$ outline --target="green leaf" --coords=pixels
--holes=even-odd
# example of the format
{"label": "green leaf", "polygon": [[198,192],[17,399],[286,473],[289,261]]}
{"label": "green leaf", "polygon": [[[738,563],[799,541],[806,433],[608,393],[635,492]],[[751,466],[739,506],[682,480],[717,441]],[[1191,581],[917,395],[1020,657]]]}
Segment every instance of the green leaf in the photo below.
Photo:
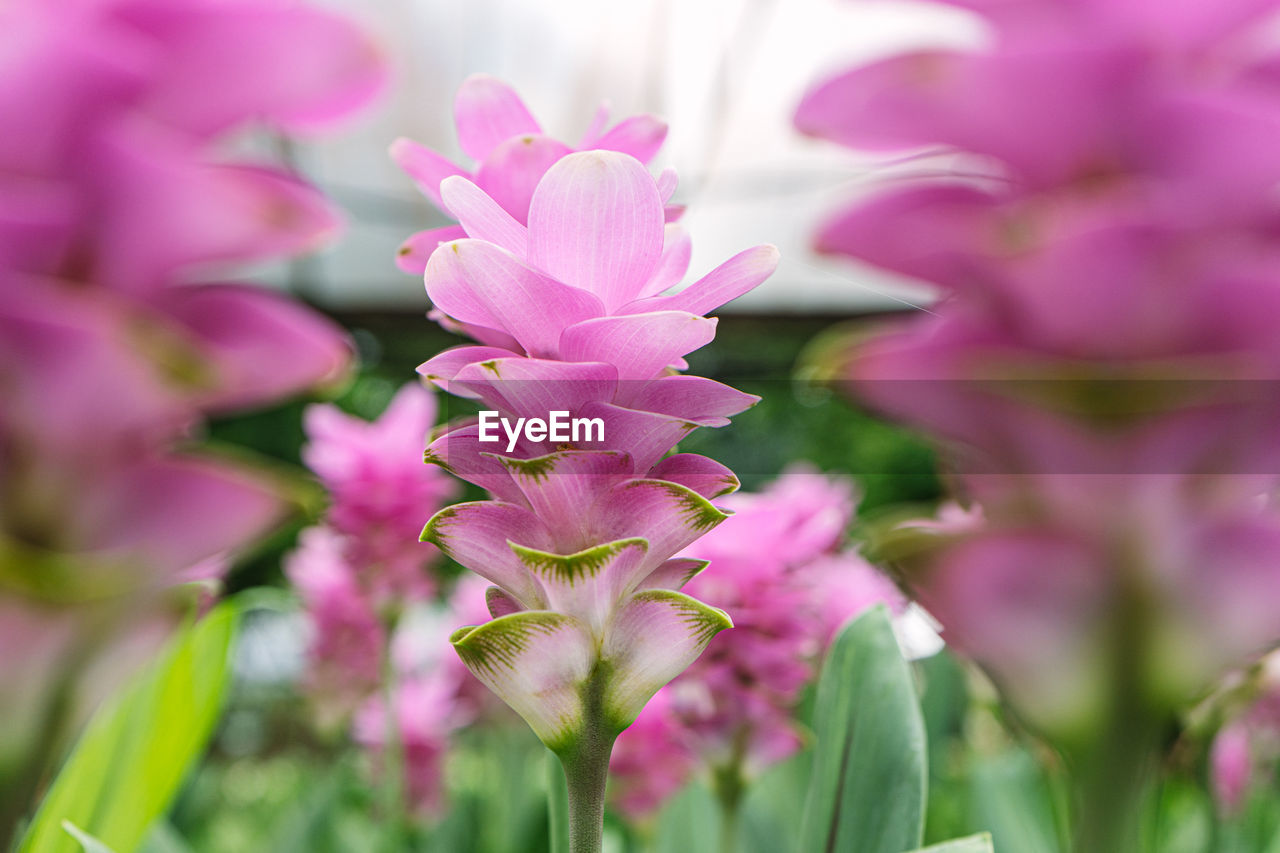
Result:
{"label": "green leaf", "polygon": [[963,838],[955,839],[913,851],[913,853],[994,853],[993,841],[990,834],[985,832]]}
{"label": "green leaf", "polygon": [[1011,750],[995,756],[984,757],[976,761],[970,771],[971,794],[968,810],[972,829],[985,828],[990,831],[1002,851],[1016,851],[1020,853],[1058,853],[1062,849],[1058,842],[1052,794],[1043,769],[1033,757],[1023,750]]}
{"label": "green leaf", "polygon": [[219,717],[231,670],[232,649],[238,620],[235,607],[228,603],[182,632],[156,664],[95,714],[42,804],[20,846],[19,853],[79,853],[76,842],[62,830],[66,821],[121,853],[132,853],[139,848],[153,823],[166,812],[191,766],[201,755]]}
{"label": "green leaf", "polygon": [[863,853],[899,853],[919,847],[922,841],[927,784],[927,752],[924,724],[911,673],[898,648],[886,609],[877,605],[844,629],[832,646],[819,681],[815,718],[816,752],[799,849],[811,853],[853,850]]}
{"label": "green leaf", "polygon": [[69,835],[78,841],[83,849],[84,853],[115,853],[110,848],[99,840],[85,833],[72,823],[64,820],[61,828]]}

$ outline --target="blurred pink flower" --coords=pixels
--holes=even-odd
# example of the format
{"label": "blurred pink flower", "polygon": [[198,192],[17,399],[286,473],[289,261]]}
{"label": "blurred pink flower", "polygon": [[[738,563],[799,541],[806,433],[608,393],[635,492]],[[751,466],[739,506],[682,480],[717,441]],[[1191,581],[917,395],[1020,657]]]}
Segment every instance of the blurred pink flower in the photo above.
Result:
{"label": "blurred pink flower", "polygon": [[[681,786],[674,780],[655,788],[644,781],[647,774],[665,778],[681,767],[681,783],[698,767],[715,778],[747,779],[801,749],[804,739],[792,716],[802,688],[814,677],[814,666],[840,626],[874,604],[883,603],[900,612],[906,604],[894,584],[842,544],[855,509],[851,483],[796,465],[759,493],[737,493],[722,500],[735,515],[686,549],[683,556],[714,563],[719,571],[696,575],[685,587],[691,594],[721,603],[734,617],[735,631],[712,640],[704,654],[661,692],[661,708],[641,714],[644,725],[627,729],[618,740],[623,760],[612,765],[620,793],[619,807],[634,817],[643,816]],[[672,768],[661,767],[669,759],[677,762]]]}
{"label": "blurred pink flower", "polygon": [[358,570],[358,582],[380,606],[408,600],[423,600],[431,595],[435,585],[427,568],[440,557],[434,546],[418,541],[423,514],[433,512],[457,494],[457,485],[439,470],[422,462],[426,438],[436,422],[436,401],[433,392],[414,383],[402,387],[380,417],[371,422],[345,413],[330,403],[309,406],[303,418],[309,442],[302,450],[304,461],[319,477],[333,499],[325,523],[345,538],[346,561]]}
{"label": "blurred pink flower", "polygon": [[[443,197],[443,183],[452,176],[465,176],[520,225],[527,222],[533,192],[546,171],[556,162],[576,150],[606,150],[623,152],[648,165],[666,138],[667,124],[652,116],[643,115],[627,118],[607,130],[609,108],[603,103],[576,149],[545,134],[517,94],[506,83],[479,73],[468,78],[459,89],[455,103],[455,118],[460,147],[477,165],[468,171],[436,152],[404,137],[393,142],[390,154],[441,212],[456,218],[457,214]],[[420,275],[436,245],[466,236],[457,225],[417,233],[402,246],[397,260],[403,271]],[[674,173],[664,176],[664,204],[675,190]],[[672,232],[674,243],[683,244],[684,263],[688,262],[687,238],[677,229]],[[678,218],[680,208],[667,208],[667,218]]]}
{"label": "blurred pink flower", "polygon": [[[1134,705],[1168,717],[1226,668],[1244,662],[1280,641],[1280,615],[1259,605],[1280,592],[1280,520],[1256,499],[1277,485],[1280,352],[1275,319],[1280,302],[1274,190],[1280,179],[1280,128],[1274,54],[1260,34],[1275,2],[1182,3],[953,0],[991,23],[993,37],[978,50],[916,50],[837,74],[808,92],[795,117],[801,130],[854,148],[943,154],[955,168],[901,173],[822,225],[815,247],[934,284],[940,296],[936,306],[880,335],[851,344],[837,370],[863,400],[941,440],[963,496],[981,508],[983,518],[960,529],[912,524],[888,533],[884,549],[953,643],[983,664],[1027,719],[1048,734],[1079,743],[1111,723],[1115,668],[1142,649],[1140,670],[1122,679]],[[1129,649],[1107,642],[1132,627]]]}

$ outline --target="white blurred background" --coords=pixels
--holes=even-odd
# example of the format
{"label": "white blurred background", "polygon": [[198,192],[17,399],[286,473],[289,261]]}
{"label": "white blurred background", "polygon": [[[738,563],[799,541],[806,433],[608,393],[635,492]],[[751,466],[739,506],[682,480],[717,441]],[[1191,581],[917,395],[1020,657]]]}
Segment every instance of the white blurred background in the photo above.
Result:
{"label": "white blurred background", "polygon": [[330,0],[366,21],[382,38],[394,67],[395,81],[377,110],[336,140],[293,145],[295,163],[344,205],[352,222],[339,246],[288,271],[286,278],[305,297],[334,310],[426,310],[421,282],[398,271],[392,260],[401,241],[413,231],[445,223],[386,155],[387,144],[397,136],[408,136],[465,163],[452,130],[452,101],[458,85],[471,73],[486,71],[516,87],[548,134],[572,143],[581,135],[600,101],[608,98],[615,119],[646,111],[668,119],[672,132],[654,167],[675,166],[682,179],[675,201],[689,206],[684,220],[695,246],[689,281],[743,248],[763,242],[779,246],[784,261],[771,281],[731,305],[729,311],[836,315],[917,305],[930,298],[926,289],[847,262],[818,258],[809,249],[809,236],[824,213],[885,175],[876,164],[830,144],[803,138],[792,129],[791,117],[804,91],[825,74],[908,47],[972,44],[983,37],[977,22],[961,11],[896,0],[378,0]]}

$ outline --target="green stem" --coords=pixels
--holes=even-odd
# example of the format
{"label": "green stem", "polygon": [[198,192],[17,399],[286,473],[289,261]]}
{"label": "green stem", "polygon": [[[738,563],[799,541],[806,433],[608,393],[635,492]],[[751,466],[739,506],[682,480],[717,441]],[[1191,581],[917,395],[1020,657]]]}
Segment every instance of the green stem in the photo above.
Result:
{"label": "green stem", "polygon": [[384,714],[384,742],[382,752],[383,783],[382,787],[384,816],[388,830],[385,834],[388,850],[397,853],[405,848],[406,806],[406,795],[404,781],[405,758],[399,723],[399,711],[397,698],[398,678],[393,657],[393,641],[399,620],[398,615],[392,614],[384,618],[384,624],[386,640],[383,651],[382,671]]}
{"label": "green stem", "polygon": [[735,734],[732,753],[729,760],[725,764],[714,769],[712,775],[712,783],[720,808],[721,828],[719,845],[721,853],[732,853],[736,850],[741,802],[746,788],[742,767],[747,745],[748,729],[744,727]]}
{"label": "green stem", "polygon": [[566,778],[569,820],[569,853],[600,853],[603,841],[603,820],[610,756],[617,732],[605,723],[603,696],[606,677],[598,668],[588,680],[584,688],[584,720],[583,727],[574,743],[558,753]]}
{"label": "green stem", "polygon": [[1078,811],[1075,822],[1073,849],[1079,853],[1131,853],[1140,849],[1144,797],[1158,773],[1162,739],[1167,719],[1147,691],[1151,659],[1151,606],[1139,583],[1140,572],[1121,573],[1109,638],[1111,692],[1107,728],[1096,740],[1079,752],[1074,772]]}

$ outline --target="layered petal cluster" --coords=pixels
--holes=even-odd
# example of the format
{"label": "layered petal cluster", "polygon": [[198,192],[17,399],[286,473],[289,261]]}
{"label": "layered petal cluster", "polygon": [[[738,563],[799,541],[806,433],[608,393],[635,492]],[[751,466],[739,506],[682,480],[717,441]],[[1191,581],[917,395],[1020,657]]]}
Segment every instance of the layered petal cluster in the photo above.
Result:
{"label": "layered petal cluster", "polygon": [[401,612],[434,600],[438,588],[432,569],[441,556],[434,546],[418,541],[422,513],[436,510],[457,494],[457,484],[439,469],[421,464],[422,450],[436,417],[435,394],[415,382],[401,388],[378,419],[370,421],[345,413],[332,403],[308,406],[303,419],[308,439],[302,457],[330,493],[332,502],[323,524],[303,531],[298,549],[286,559],[286,574],[300,594],[313,631],[308,689],[326,724],[342,721],[383,682],[384,659]]}
{"label": "layered petal cluster", "polygon": [[[225,157],[230,132],[263,123],[288,131],[312,129],[350,112],[370,96],[382,80],[382,65],[366,37],[341,18],[286,0],[104,0],[90,3],[17,0],[0,9],[0,263],[0,385],[6,392],[0,415],[0,605],[47,626],[21,641],[51,683],[101,650],[103,659],[127,624],[143,634],[167,601],[165,592],[271,528],[283,510],[280,487],[271,477],[190,447],[206,414],[267,403],[343,375],[350,351],[341,330],[286,298],[244,285],[205,283],[214,271],[243,262],[295,255],[331,235],[337,217],[319,193],[282,170]],[[31,747],[27,721],[51,718],[39,685],[5,677],[0,697],[1,753]],[[23,796],[5,789],[0,800]]]}
{"label": "layered petal cluster", "polygon": [[711,341],[716,323],[703,313],[760,283],[777,263],[772,247],[749,250],[673,296],[664,294],[682,278],[688,255],[664,251],[664,181],[652,177],[639,159],[618,151],[592,150],[566,154],[545,170],[532,191],[526,218],[518,219],[475,183],[456,175],[441,182],[441,197],[468,236],[436,247],[425,267],[426,290],[444,325],[465,330],[482,344],[445,351],[419,368],[428,379],[513,423],[547,419],[554,412],[600,425],[581,434],[528,433],[487,443],[484,420],[459,423],[428,446],[427,459],[488,490],[495,500],[448,507],[430,520],[422,536],[493,584],[488,597],[492,621],[458,631],[453,644],[472,671],[527,720],[539,737],[562,756],[574,750],[583,725],[595,726],[611,741],[656,690],[685,668],[729,621],[724,613],[678,591],[705,563],[675,556],[727,516],[710,501],[737,488],[737,479],[718,462],[690,454],[667,455],[681,438],[697,426],[721,426],[756,399],[708,379],[677,374],[687,354]]}
{"label": "layered petal cluster", "polygon": [[632,817],[649,815],[699,769],[715,781],[741,782],[801,749],[804,737],[793,716],[802,689],[814,676],[815,664],[840,626],[878,602],[902,614],[906,603],[892,582],[843,544],[854,506],[851,484],[803,467],[792,467],[762,492],[732,494],[723,503],[735,513],[724,524],[686,549],[686,557],[712,561],[720,571],[697,575],[686,589],[692,594],[722,603],[734,615],[735,631],[712,641],[703,655],[657,695],[663,700],[647,707],[634,726],[620,736],[612,767],[617,806]]}
{"label": "layered petal cluster", "polygon": [[795,123],[803,131],[863,150],[938,152],[961,167],[902,176],[832,217],[817,233],[817,247],[935,285],[941,298],[929,313],[849,350],[840,369],[863,400],[942,439],[967,498],[982,507],[986,522],[922,539],[906,536],[914,588],[954,642],[983,662],[1036,722],[1050,729],[1079,731],[1106,718],[1111,627],[1136,613],[1155,614],[1134,632],[1145,656],[1135,689],[1153,710],[1183,702],[1220,670],[1280,640],[1280,618],[1249,604],[1274,597],[1280,582],[1280,519],[1256,497],[1276,483],[1280,327],[1276,191],[1280,130],[1275,53],[1261,33],[1280,2],[1177,3],[956,0],[991,25],[990,44],[974,51],[934,50],[898,55],[847,71],[815,87],[800,106]]}
{"label": "layered petal cluster", "polygon": [[[409,139],[399,138],[391,147],[391,156],[443,215],[459,218],[443,197],[443,184],[449,177],[462,176],[478,187],[519,224],[527,223],[533,192],[549,167],[572,152],[595,149],[624,152],[647,164],[654,158],[668,135],[666,123],[648,114],[629,117],[609,127],[609,104],[602,104],[579,142],[573,147],[546,134],[517,93],[502,81],[485,74],[469,76],[456,94],[454,114],[459,145],[474,164],[467,169],[439,153]],[[405,272],[421,275],[429,257],[439,243],[464,237],[462,226],[449,226],[417,233],[408,239],[398,253],[398,263]],[[674,173],[664,175],[665,202],[675,190]],[[683,210],[668,206],[667,217],[674,222]],[[685,255],[689,254],[687,237],[675,237],[683,242]]]}

